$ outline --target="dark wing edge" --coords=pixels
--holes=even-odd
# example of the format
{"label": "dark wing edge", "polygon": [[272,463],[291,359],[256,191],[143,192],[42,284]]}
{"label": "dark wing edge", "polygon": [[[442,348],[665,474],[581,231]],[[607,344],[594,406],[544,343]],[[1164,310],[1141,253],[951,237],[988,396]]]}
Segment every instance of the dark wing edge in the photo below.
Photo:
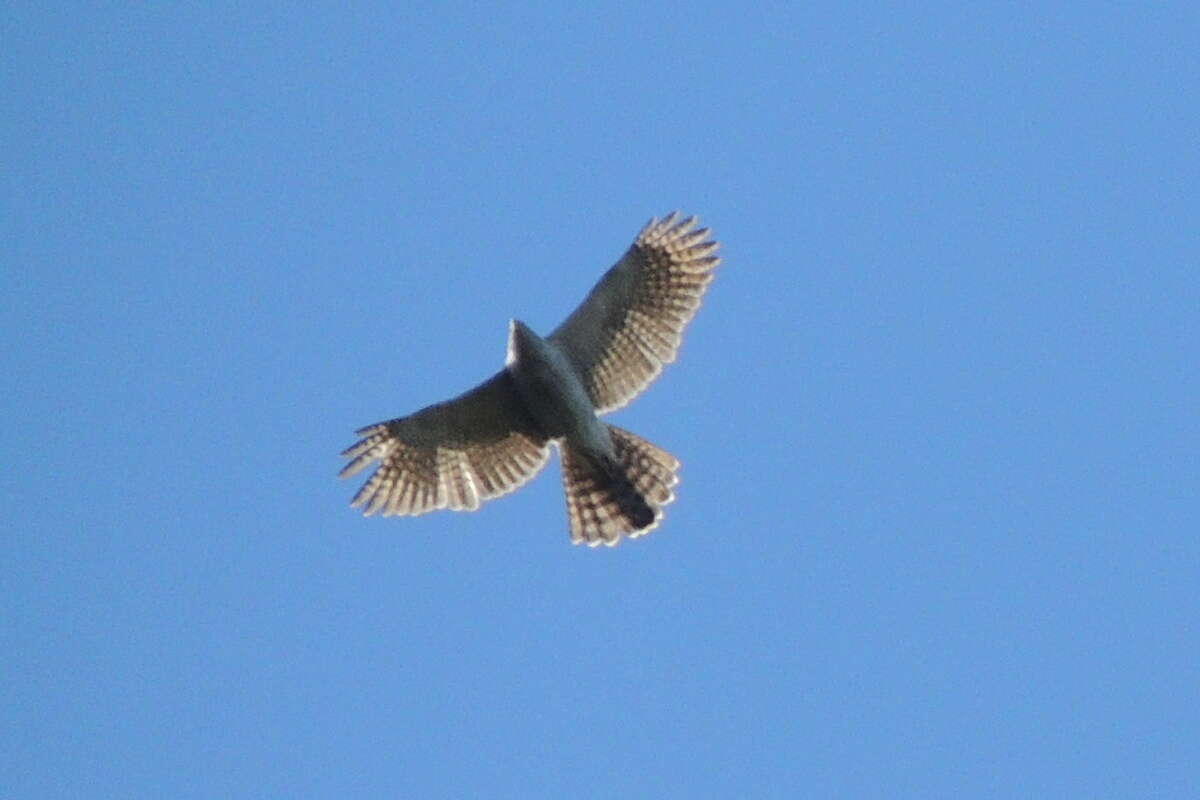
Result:
{"label": "dark wing edge", "polygon": [[577,309],[548,337],[562,347],[582,378],[598,413],[607,413],[627,404],[650,384],[668,363],[675,361],[685,327],[694,316],[720,258],[712,255],[720,245],[709,238],[709,228],[696,229],[697,217],[681,219],[677,211],[662,219],[651,219],[639,233],[630,249],[599,281]]}
{"label": "dark wing edge", "polygon": [[484,501],[506,494],[525,484],[541,470],[549,456],[548,442],[522,408],[510,375],[504,369],[485,382],[454,399],[425,408],[411,415],[358,429],[361,440],[340,454],[351,461],[338,473],[341,478],[352,476],[378,460],[378,466],[352,500],[351,507],[363,507],[363,515],[417,515],[440,509],[475,510]]}

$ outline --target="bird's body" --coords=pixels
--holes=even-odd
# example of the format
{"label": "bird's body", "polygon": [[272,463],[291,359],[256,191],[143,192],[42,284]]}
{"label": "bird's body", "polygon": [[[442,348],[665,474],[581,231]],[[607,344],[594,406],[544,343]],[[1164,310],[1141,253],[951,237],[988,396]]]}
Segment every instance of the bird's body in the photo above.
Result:
{"label": "bird's body", "polygon": [[360,429],[361,440],[342,454],[351,460],[340,474],[352,475],[376,460],[382,463],[352,501],[366,513],[413,515],[440,508],[474,510],[481,501],[510,492],[534,476],[547,461],[549,443],[559,445],[572,541],[592,545],[617,543],[622,535],[636,537],[654,528],[673,496],[678,460],[656,446],[598,417],[632,400],[675,356],[684,326],[692,318],[718,261],[706,229],[694,230],[695,219],[680,220],[674,214],[646,225],[624,257],[605,274],[581,305],[549,336],[542,338],[518,320],[511,321],[505,369],[457,398],[430,406],[411,415]]}
{"label": "bird's body", "polygon": [[572,446],[590,455],[612,457],[612,443],[605,425],[599,420],[582,380],[560,347],[555,343],[539,336],[519,320],[510,323],[509,359],[506,368],[513,378],[517,391],[530,415],[549,439],[563,439]]}

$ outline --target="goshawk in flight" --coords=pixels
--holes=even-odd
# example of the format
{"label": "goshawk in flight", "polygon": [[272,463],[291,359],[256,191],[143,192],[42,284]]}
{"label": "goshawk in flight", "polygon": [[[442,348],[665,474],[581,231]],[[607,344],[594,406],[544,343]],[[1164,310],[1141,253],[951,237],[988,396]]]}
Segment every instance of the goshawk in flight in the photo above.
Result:
{"label": "goshawk in flight", "polygon": [[551,442],[560,450],[571,538],[574,543],[615,545],[622,535],[635,537],[653,530],[673,496],[679,462],[668,453],[632,433],[601,421],[598,417],[630,402],[675,358],[684,327],[691,320],[719,262],[708,229],[694,230],[697,220],[673,215],[647,223],[623,257],[604,275],[578,308],[545,339],[515,319],[510,324],[506,365],[500,372],[457,398],[430,406],[408,416],[359,429],[361,440],[341,454],[350,460],[339,476],[351,476],[378,459],[379,466],[355,496],[351,506],[363,506],[364,514],[415,515],[438,509],[476,510],[481,502],[507,493],[528,482],[546,463]]}

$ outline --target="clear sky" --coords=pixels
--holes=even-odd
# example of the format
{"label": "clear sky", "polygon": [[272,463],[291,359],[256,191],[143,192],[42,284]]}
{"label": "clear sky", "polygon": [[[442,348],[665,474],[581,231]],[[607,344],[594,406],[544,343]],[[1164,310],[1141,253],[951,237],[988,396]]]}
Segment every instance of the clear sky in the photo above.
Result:
{"label": "clear sky", "polygon": [[[0,540],[0,794],[6,797],[1200,797],[1200,425],[1199,19],[1194,4],[1072,3],[307,4],[253,3],[6,4],[0,23],[2,189],[0,263],[4,536]],[[557,459],[528,487],[472,513],[366,520],[347,506],[359,482],[334,479],[354,429],[459,393],[500,367],[510,316],[545,334],[568,313],[650,217],[677,208],[700,216],[723,245],[724,262],[674,366],[614,420],[682,459],[678,499],[652,536],[598,552],[569,544]]]}

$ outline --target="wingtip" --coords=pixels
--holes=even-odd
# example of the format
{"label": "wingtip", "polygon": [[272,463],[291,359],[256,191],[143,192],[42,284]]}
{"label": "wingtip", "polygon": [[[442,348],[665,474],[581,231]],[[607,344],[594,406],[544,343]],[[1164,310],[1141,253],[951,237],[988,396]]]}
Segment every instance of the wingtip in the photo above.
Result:
{"label": "wingtip", "polygon": [[[678,240],[685,237],[695,237],[696,233],[695,229],[700,225],[700,218],[695,215],[683,217],[680,211],[675,210],[662,217],[654,217],[638,232],[637,241],[643,243],[654,240]],[[709,229],[702,229],[706,236]]]}

